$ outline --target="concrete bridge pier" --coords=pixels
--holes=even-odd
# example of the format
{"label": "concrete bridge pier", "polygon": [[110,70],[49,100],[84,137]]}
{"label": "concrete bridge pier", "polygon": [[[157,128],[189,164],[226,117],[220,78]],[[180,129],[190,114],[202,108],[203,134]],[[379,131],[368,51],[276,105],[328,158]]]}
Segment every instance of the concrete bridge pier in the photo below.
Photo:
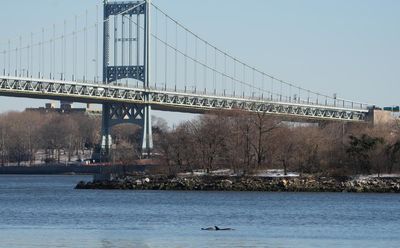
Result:
{"label": "concrete bridge pier", "polygon": [[370,124],[374,126],[385,125],[389,125],[397,122],[399,118],[395,118],[392,114],[392,112],[379,109],[375,108],[371,108],[367,116],[367,119]]}

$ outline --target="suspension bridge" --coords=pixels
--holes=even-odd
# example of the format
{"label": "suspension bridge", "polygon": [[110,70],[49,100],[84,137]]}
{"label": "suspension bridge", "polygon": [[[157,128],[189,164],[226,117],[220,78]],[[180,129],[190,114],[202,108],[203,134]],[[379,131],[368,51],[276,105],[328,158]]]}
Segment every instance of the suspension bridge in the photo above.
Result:
{"label": "suspension bridge", "polygon": [[60,100],[72,102],[95,103],[102,104],[102,148],[107,155],[112,143],[110,132],[112,126],[124,123],[139,124],[142,128],[142,148],[144,153],[150,153],[153,146],[151,122],[151,109],[155,110],[201,113],[212,110],[242,110],[252,112],[262,112],[285,117],[314,120],[329,120],[349,122],[365,122],[368,118],[368,104],[341,99],[306,89],[273,76],[244,62],[203,38],[169,15],[150,0],[121,2],[105,0],[102,6],[97,5],[92,12],[88,11],[62,23],[41,29],[37,32],[0,43],[0,56],[3,68],[0,78],[0,95],[5,96]]}

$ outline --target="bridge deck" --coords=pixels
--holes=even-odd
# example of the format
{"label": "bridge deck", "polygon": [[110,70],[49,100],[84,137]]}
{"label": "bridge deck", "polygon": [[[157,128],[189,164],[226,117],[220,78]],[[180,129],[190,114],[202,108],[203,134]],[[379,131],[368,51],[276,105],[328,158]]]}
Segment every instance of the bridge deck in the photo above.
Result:
{"label": "bridge deck", "polygon": [[[44,99],[65,100],[76,102],[91,103],[121,102],[129,104],[150,104],[154,110],[172,111],[194,113],[202,113],[207,111],[219,109],[224,110],[242,110],[252,112],[261,112],[293,118],[299,118],[333,120],[355,122],[360,122],[367,121],[368,110],[360,108],[347,108],[323,105],[288,102],[271,101],[259,99],[247,99],[235,97],[218,96],[168,91],[161,91],[152,89],[134,88],[100,84],[29,78],[0,76],[0,96],[7,96]],[[145,98],[145,94],[149,94],[150,100],[146,103]]]}

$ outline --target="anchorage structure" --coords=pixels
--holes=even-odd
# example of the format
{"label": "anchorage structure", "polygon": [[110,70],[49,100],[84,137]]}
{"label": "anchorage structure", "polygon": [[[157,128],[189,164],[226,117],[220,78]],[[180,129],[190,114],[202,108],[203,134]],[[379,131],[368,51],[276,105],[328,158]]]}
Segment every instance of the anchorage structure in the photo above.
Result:
{"label": "anchorage structure", "polygon": [[[118,80],[123,79],[133,79],[143,82],[143,89],[149,89],[150,75],[150,7],[150,0],[122,2],[109,2],[105,0],[104,3],[103,72],[103,82],[106,84],[118,84]],[[151,120],[151,107],[149,103],[149,93],[144,93],[144,104],[111,102],[107,103],[103,103],[102,128],[102,152],[105,157],[108,157],[112,143],[112,139],[110,133],[112,126],[125,123],[136,124],[142,127],[142,153],[149,156],[153,147]],[[133,57],[133,48],[136,48],[136,58]],[[113,34],[110,33],[110,25],[113,25]],[[141,19],[144,23],[144,27],[140,27]],[[114,61],[109,61],[112,54]],[[128,23],[128,33],[126,30],[126,23]],[[113,50],[111,51],[110,45],[113,45]],[[136,37],[132,37],[135,33]]]}

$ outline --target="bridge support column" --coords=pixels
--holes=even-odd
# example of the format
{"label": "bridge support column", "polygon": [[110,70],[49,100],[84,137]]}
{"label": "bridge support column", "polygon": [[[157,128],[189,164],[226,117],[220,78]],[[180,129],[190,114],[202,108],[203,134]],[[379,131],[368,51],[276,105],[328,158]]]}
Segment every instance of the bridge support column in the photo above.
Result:
{"label": "bridge support column", "polygon": [[[151,58],[150,52],[151,38],[150,26],[151,13],[151,0],[116,2],[111,2],[104,0],[103,53],[103,82],[107,84],[128,78],[143,82],[143,89],[149,89]],[[150,93],[144,93],[143,105],[118,103],[111,103],[103,104],[102,133],[102,152],[108,160],[112,143],[110,132],[112,126],[117,124],[130,123],[136,124],[142,126],[142,155],[149,157],[153,148],[151,118]],[[137,52],[137,62],[134,66],[130,61],[128,65],[124,63],[124,59],[120,60],[114,59],[112,67],[110,64],[110,46],[118,47],[119,40],[123,41],[128,40],[129,42],[136,41],[138,50],[143,48],[143,65],[139,58],[141,52]],[[138,33],[135,39],[132,37],[132,33],[128,33],[128,37],[123,31],[124,17],[129,16],[136,15],[139,21],[142,15],[144,20],[143,36]],[[121,36],[114,37],[114,42],[110,41],[110,16],[122,16],[118,19],[122,22],[120,27],[118,24],[114,27],[115,34],[121,28]],[[123,54],[123,50],[117,49],[113,51],[116,58],[120,50]],[[137,31],[141,29],[139,22],[136,23]]]}
{"label": "bridge support column", "polygon": [[152,127],[151,112],[151,106],[147,104],[144,108],[144,120],[142,130],[142,155],[150,158],[153,147]]}
{"label": "bridge support column", "polygon": [[103,104],[103,109],[101,121],[101,156],[102,160],[109,161],[110,159],[110,153],[112,142],[111,132],[110,119],[110,114],[111,105],[109,104]]}
{"label": "bridge support column", "polygon": [[151,121],[151,106],[149,105],[128,104],[124,103],[107,103],[103,104],[102,123],[102,140],[101,144],[102,154],[102,159],[109,161],[110,157],[110,153],[112,144],[111,129],[113,126],[121,124],[135,124],[141,126],[141,151],[143,156],[149,157],[153,148],[152,128]]}

